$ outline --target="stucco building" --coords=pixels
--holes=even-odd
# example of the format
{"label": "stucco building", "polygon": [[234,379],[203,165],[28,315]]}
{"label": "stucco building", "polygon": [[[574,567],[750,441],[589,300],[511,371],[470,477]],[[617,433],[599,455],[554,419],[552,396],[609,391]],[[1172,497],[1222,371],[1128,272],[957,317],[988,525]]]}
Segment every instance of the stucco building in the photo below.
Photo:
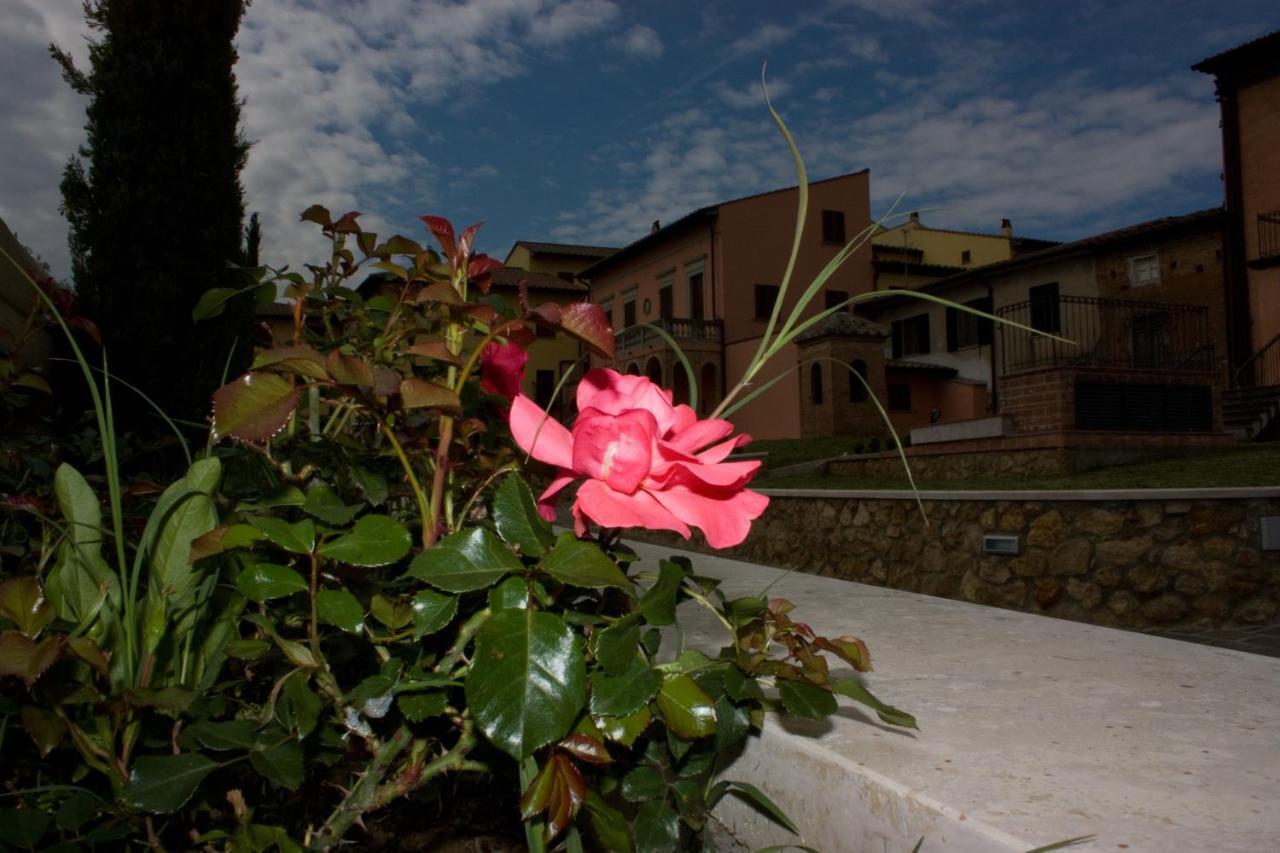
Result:
{"label": "stucco building", "polygon": [[1051,241],[1014,236],[1012,222],[1003,218],[998,234],[935,228],[924,224],[918,212],[912,211],[905,222],[891,228],[879,227],[873,235],[873,267],[875,275],[874,289],[912,289],[952,275],[982,266],[1007,260],[1016,256],[1056,245]]}
{"label": "stucco building", "polygon": [[[591,300],[608,312],[617,339],[617,369],[646,375],[672,389],[679,400],[689,398],[686,374],[664,339],[641,324],[657,324],[676,340],[692,362],[699,383],[699,407],[706,414],[741,378],[760,344],[790,254],[798,199],[797,188],[793,187],[702,207],[665,226],[655,222],[652,232],[581,272],[590,283]],[[806,286],[850,239],[870,226],[869,173],[865,170],[809,184],[808,213],[797,263],[783,310],[790,309]],[[757,438],[794,438],[802,435],[801,398],[803,381],[795,369],[799,350],[791,344],[760,374],[760,383],[789,370],[784,378],[734,416],[736,424]],[[865,243],[825,285],[808,309],[810,314],[872,288],[871,247]]]}

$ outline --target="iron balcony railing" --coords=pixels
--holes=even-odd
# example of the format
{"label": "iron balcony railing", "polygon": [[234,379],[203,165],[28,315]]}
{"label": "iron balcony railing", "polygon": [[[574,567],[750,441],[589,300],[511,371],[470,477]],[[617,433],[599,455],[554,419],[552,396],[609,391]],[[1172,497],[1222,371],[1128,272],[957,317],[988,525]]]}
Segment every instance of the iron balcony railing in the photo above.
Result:
{"label": "iron balcony railing", "polygon": [[1257,218],[1259,259],[1280,256],[1280,211],[1273,211],[1268,213],[1260,213]]}
{"label": "iron balcony railing", "polygon": [[1242,364],[1236,371],[1234,377],[1234,386],[1240,388],[1266,388],[1280,386],[1280,335],[1277,335]]}
{"label": "iron balcony railing", "polygon": [[[685,318],[662,318],[655,321],[653,325],[659,327],[679,343],[699,341],[718,344],[723,342],[723,323],[719,320],[704,320]],[[615,333],[615,347],[618,352],[637,349],[643,346],[653,344],[665,344],[665,340],[653,329],[646,325],[636,325]]]}
{"label": "iron balcony railing", "polygon": [[1002,374],[1043,367],[1073,365],[1141,369],[1215,370],[1214,348],[1209,334],[1208,311],[1205,306],[1068,296],[1036,298],[1002,307],[995,312],[998,317],[1071,342],[1043,336],[1004,323],[1000,324]]}

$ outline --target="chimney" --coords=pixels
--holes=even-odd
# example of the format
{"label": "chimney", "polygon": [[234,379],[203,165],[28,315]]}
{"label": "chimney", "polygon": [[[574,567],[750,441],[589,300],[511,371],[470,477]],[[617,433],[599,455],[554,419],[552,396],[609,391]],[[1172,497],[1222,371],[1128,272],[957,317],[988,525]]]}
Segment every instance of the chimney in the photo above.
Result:
{"label": "chimney", "polygon": [[655,219],[652,224],[651,229],[651,233],[656,233],[661,230],[660,220]]}
{"label": "chimney", "polygon": [[910,214],[910,223],[916,225],[920,225],[920,219],[918,211],[912,211]]}
{"label": "chimney", "polygon": [[1013,231],[1010,219],[1005,218],[1001,220],[1001,232],[1004,237],[1012,239],[1013,235]]}

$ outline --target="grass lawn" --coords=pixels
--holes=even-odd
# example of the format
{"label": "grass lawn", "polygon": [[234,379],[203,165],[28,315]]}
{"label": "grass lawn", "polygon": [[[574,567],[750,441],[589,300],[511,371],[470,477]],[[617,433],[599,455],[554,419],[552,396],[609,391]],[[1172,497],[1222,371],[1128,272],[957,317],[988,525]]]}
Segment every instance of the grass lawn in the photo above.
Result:
{"label": "grass lawn", "polygon": [[[977,480],[951,480],[917,481],[920,489],[971,490],[1161,488],[1242,487],[1280,486],[1280,442],[1267,442],[1227,449],[1201,451],[1192,455],[1104,468],[1078,474],[1053,477],[1006,477]],[[906,476],[902,474],[889,478],[837,477],[815,474],[787,477],[767,477],[757,480],[757,486],[768,488],[899,489],[910,488]],[[791,463],[776,463],[771,452],[770,467]],[[779,442],[757,442],[758,445],[787,443]]]}
{"label": "grass lawn", "polygon": [[[773,469],[800,463],[825,459],[857,451],[867,451],[871,439],[850,437],[845,436],[802,439],[787,439],[755,440],[741,450],[747,453],[768,452],[768,466]],[[881,449],[892,448],[892,439],[881,439]]]}

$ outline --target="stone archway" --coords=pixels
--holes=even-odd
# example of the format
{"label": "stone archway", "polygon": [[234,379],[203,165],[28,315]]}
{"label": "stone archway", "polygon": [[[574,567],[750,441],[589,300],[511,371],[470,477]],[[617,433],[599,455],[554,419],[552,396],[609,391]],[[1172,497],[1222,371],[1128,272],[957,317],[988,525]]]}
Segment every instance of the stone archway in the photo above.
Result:
{"label": "stone archway", "polygon": [[645,375],[653,382],[658,385],[662,386],[662,366],[656,356],[648,359],[645,369]]}
{"label": "stone archway", "polygon": [[690,393],[689,380],[688,375],[682,365],[676,365],[673,371],[673,379],[672,383],[673,401],[674,405],[688,404]]}

